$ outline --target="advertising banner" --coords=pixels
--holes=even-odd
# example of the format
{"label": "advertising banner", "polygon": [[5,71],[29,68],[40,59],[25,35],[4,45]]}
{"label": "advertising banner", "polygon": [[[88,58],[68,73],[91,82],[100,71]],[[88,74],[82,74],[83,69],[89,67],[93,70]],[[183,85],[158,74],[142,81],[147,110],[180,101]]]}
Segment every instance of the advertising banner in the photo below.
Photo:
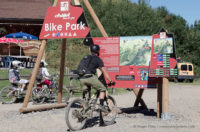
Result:
{"label": "advertising banner", "polygon": [[59,0],[59,1],[56,7],[49,7],[46,14],[42,29],[40,35],[40,39],[50,39],[69,38],[84,38],[88,36],[89,34],[89,28],[86,21],[83,11],[82,7],[80,6],[74,6],[72,5],[70,0]]}

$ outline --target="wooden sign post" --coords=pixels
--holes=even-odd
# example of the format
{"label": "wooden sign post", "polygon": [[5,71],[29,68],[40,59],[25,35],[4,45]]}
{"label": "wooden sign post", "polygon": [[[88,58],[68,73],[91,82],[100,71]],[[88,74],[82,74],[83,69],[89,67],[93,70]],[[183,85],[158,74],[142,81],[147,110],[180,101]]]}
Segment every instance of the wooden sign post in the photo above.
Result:
{"label": "wooden sign post", "polygon": [[[71,34],[75,38],[79,38],[80,34],[76,33],[72,34],[70,33],[66,31],[65,32],[61,32],[63,27],[66,27],[63,29],[67,30],[71,28],[74,28],[71,30],[76,30],[76,24],[70,25],[71,23],[53,21],[50,19],[54,16],[56,18],[62,18],[66,20],[69,17],[71,17],[70,19],[74,19],[70,16],[66,14],[67,15],[60,15],[63,13],[57,13],[56,15],[50,16],[52,17],[48,16],[47,17],[49,21],[45,22],[44,20],[45,26],[45,28],[43,23],[43,29],[40,35],[43,36],[40,38],[44,39],[41,46],[37,59],[30,82],[28,86],[28,88],[24,102],[23,107],[18,110],[22,113],[23,113],[40,110],[46,110],[54,108],[59,108],[64,107],[67,105],[64,103],[62,103],[62,93],[64,74],[65,61],[66,49],[66,38],[72,37],[71,36]],[[42,106],[31,108],[27,108],[27,107],[32,89],[33,86],[35,81],[37,72],[46,46],[46,39],[51,39],[53,38],[62,38],[61,60],[60,65],[60,76],[59,85],[58,100],[58,104],[55,104]],[[157,99],[158,97],[157,106],[157,116],[158,118],[163,117],[161,118],[165,119],[169,118],[168,111],[168,79],[166,78],[160,78],[160,83],[158,83],[158,87]],[[108,36],[90,4],[87,0],[83,0],[84,3],[86,7],[90,13],[93,19],[101,33],[104,37],[108,37]],[[136,96],[136,98],[134,106],[138,106],[140,104],[144,109],[148,109],[142,97],[144,90],[145,89],[133,89],[133,91]],[[51,14],[55,13],[58,9],[51,7],[48,11],[50,15]],[[89,27],[85,27],[83,28],[83,22],[81,28],[85,30],[84,33],[85,37],[89,32]],[[75,11],[80,13],[83,9],[80,7],[74,7],[75,8],[73,14]],[[69,6],[73,9],[73,6],[69,5],[65,6],[67,7],[60,8],[60,10],[68,10],[67,6]],[[58,0],[55,0],[53,6],[53,7],[57,7]],[[78,0],[74,0],[75,4],[76,5],[80,5],[80,1]],[[52,33],[51,30],[59,30],[55,33]],[[64,5],[66,1],[59,0],[63,2],[62,4]],[[71,0],[67,0],[68,2]],[[61,6],[61,2],[60,5]],[[46,20],[46,16],[45,19]]]}
{"label": "wooden sign post", "polygon": [[169,83],[168,78],[163,78],[162,94],[162,111],[161,118],[164,119],[170,119],[169,110],[169,101],[168,86],[168,81]]}
{"label": "wooden sign post", "polygon": [[[33,111],[41,110],[45,110],[55,108],[65,107],[67,105],[65,104],[55,104],[47,106],[42,106],[31,108],[27,108],[30,97],[34,83],[36,78],[37,72],[38,71],[41,60],[44,53],[45,48],[47,43],[46,40],[43,40],[39,51],[35,65],[33,71],[31,78],[29,82],[28,89],[26,93],[26,94],[23,105],[19,110],[20,113],[25,113]],[[53,6],[56,6],[58,1],[59,0],[55,0]]]}
{"label": "wooden sign post", "polygon": [[[59,108],[64,107],[67,105],[64,103],[62,103],[62,94],[64,75],[65,60],[66,50],[66,38],[84,38],[88,35],[89,31],[89,29],[87,26],[86,22],[85,18],[79,17],[84,15],[83,13],[83,9],[80,7],[76,7],[71,5],[71,1],[69,0],[55,0],[53,6],[54,7],[49,7],[46,15],[40,35],[40,39],[44,39],[41,46],[33,72],[28,88],[24,102],[23,106],[18,110],[22,113],[23,113],[40,110],[45,110],[55,108]],[[27,108],[31,92],[32,92],[32,88],[34,84],[39,67],[46,45],[46,39],[60,39],[58,38],[62,38],[62,49],[61,53],[60,72],[59,88],[58,95],[58,104],[55,104],[42,106],[31,108]]]}

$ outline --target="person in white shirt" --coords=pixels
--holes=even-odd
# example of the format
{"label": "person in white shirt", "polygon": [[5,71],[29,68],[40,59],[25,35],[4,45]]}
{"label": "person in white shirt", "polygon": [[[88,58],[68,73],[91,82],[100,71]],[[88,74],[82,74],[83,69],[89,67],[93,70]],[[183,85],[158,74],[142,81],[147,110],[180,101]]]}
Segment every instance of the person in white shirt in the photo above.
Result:
{"label": "person in white shirt", "polygon": [[39,83],[40,82],[41,83],[37,85],[40,87],[42,87],[42,85],[47,85],[49,89],[50,87],[50,86],[52,83],[50,79],[51,75],[49,73],[47,68],[45,67],[48,65],[43,59],[40,64],[40,67],[37,74],[36,79]]}

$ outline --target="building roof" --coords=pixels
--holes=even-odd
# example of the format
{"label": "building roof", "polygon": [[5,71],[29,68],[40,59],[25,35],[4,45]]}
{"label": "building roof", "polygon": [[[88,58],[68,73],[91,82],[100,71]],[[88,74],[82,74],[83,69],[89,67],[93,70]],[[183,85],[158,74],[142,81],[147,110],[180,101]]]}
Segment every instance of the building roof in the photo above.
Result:
{"label": "building roof", "polygon": [[0,3],[0,17],[1,21],[3,19],[40,19],[40,20],[45,18],[46,12],[48,7],[52,6],[50,0],[1,0]]}

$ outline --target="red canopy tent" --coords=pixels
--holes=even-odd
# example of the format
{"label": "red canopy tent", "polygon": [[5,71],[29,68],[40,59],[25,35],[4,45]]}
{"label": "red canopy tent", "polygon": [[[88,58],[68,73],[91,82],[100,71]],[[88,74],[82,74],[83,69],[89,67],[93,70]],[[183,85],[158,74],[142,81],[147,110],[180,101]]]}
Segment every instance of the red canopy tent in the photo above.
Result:
{"label": "red canopy tent", "polygon": [[[4,37],[0,38],[0,43],[4,43],[8,44],[13,43],[21,45],[19,44],[24,42],[22,41],[24,40],[15,39],[11,38],[7,38]],[[9,47],[9,57],[10,55],[10,45]],[[21,55],[21,46],[20,48],[20,57]]]}

